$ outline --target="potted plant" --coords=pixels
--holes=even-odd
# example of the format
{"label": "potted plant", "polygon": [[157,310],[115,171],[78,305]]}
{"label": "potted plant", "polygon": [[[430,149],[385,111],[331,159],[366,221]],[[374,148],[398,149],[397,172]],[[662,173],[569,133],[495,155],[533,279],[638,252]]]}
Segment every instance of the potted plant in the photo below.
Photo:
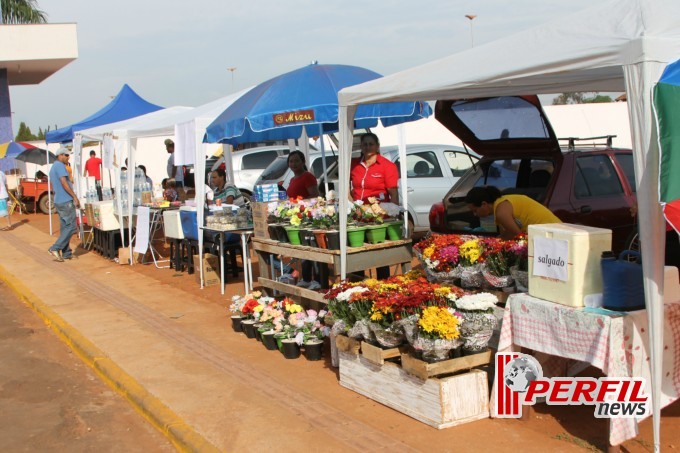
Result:
{"label": "potted plant", "polygon": [[485,351],[489,341],[498,322],[493,310],[498,300],[496,296],[492,294],[483,292],[475,294],[462,296],[455,301],[456,310],[461,314],[462,320],[460,331],[461,337],[463,341],[463,352],[466,354],[473,354]]}
{"label": "potted plant", "polygon": [[261,332],[262,341],[265,347],[269,350],[276,350],[278,347],[275,337],[277,333],[282,332],[286,321],[283,308],[283,302],[277,301],[272,301],[266,306],[264,308],[260,316],[260,321],[262,325]]}
{"label": "potted plant", "polygon": [[434,362],[448,359],[450,351],[458,347],[461,342],[459,339],[460,335],[459,326],[462,322],[454,310],[448,307],[428,306],[423,309],[417,322],[417,334],[413,346],[416,352],[416,356],[420,355],[425,362]]}
{"label": "potted plant", "polygon": [[232,302],[229,308],[231,313],[231,317],[232,327],[235,332],[243,332],[241,323],[244,318],[242,311],[242,308],[245,303],[246,298],[242,298],[239,294],[232,297]]}
{"label": "potted plant", "polygon": [[301,331],[302,337],[300,339],[300,331],[295,338],[302,342],[305,356],[309,360],[321,360],[323,349],[324,337],[328,336],[330,329],[323,324],[323,320],[326,314],[325,309],[318,312],[314,310],[307,310],[303,326]]}
{"label": "potted plant", "polygon": [[248,338],[255,338],[255,329],[254,325],[257,321],[255,315],[260,313],[263,308],[259,301],[255,298],[251,298],[246,300],[241,310],[242,314],[247,318],[243,320],[242,319],[241,324],[244,332]]}

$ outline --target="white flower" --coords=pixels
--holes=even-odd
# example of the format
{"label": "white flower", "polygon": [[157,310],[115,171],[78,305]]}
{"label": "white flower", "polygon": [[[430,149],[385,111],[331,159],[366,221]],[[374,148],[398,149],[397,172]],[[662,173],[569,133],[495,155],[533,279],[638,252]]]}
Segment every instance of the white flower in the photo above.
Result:
{"label": "white flower", "polygon": [[303,343],[304,337],[304,333],[302,332],[298,332],[300,333],[297,333],[294,339],[297,344],[300,345]]}
{"label": "white flower", "polygon": [[493,308],[498,301],[497,297],[495,295],[488,293],[480,293],[476,294],[462,296],[455,301],[455,304],[458,309],[468,311],[485,311]]}
{"label": "white flower", "polygon": [[368,288],[360,286],[356,286],[342,292],[337,295],[337,300],[340,301],[344,301],[342,302],[348,301],[352,294],[357,293],[361,293],[369,290],[368,289]]}

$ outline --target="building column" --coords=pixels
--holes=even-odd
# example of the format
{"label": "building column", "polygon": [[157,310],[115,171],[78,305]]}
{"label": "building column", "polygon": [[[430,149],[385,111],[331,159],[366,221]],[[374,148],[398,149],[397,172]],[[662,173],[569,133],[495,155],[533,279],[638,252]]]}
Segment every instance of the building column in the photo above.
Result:
{"label": "building column", "polygon": [[0,143],[5,143],[14,139],[12,126],[11,109],[7,69],[5,68],[0,68]]}

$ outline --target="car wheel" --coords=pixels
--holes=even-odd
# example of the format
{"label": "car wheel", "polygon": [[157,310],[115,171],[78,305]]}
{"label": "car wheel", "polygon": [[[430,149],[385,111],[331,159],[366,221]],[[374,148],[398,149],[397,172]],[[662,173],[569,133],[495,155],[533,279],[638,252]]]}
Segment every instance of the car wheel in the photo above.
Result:
{"label": "car wheel", "polygon": [[[50,193],[49,199],[47,194],[42,195],[38,203],[38,207],[40,211],[44,214],[52,214],[56,213],[56,208],[54,204],[54,196]],[[51,211],[50,208],[50,199],[51,197]]]}

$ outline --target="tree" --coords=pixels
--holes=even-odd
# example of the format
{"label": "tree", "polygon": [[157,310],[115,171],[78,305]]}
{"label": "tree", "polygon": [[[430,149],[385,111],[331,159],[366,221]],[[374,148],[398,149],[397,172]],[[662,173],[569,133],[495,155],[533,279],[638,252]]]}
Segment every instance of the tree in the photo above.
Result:
{"label": "tree", "polygon": [[567,92],[561,94],[553,99],[553,105],[577,104],[586,103],[598,103],[613,102],[610,96],[601,95],[595,92],[593,97],[587,97],[585,92]]}
{"label": "tree", "polygon": [[42,11],[38,9],[36,0],[0,0],[1,15],[2,19],[1,23],[8,24],[23,24],[46,23],[47,19],[47,15]]}
{"label": "tree", "polygon": [[33,134],[28,126],[23,122],[21,122],[19,128],[15,141],[32,141],[39,140],[39,137]]}

